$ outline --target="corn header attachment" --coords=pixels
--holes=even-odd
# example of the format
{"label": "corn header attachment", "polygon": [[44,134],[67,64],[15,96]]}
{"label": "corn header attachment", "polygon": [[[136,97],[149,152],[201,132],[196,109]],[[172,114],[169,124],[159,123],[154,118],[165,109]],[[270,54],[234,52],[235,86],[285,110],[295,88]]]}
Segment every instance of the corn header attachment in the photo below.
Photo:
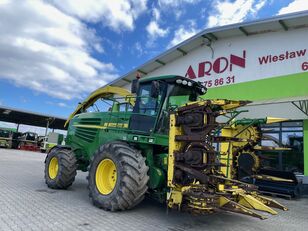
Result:
{"label": "corn header attachment", "polygon": [[179,108],[170,115],[169,149],[168,162],[168,179],[167,183],[170,190],[167,196],[168,207],[188,211],[195,213],[210,213],[222,210],[245,214],[262,219],[267,218],[253,210],[263,211],[274,215],[278,213],[273,208],[287,210],[287,208],[275,201],[260,195],[259,194],[256,186],[238,181],[227,177],[222,170],[226,165],[221,162],[221,156],[226,156],[231,151],[227,149],[225,153],[218,152],[218,147],[225,143],[233,143],[243,141],[243,139],[236,137],[220,136],[220,130],[227,124],[217,122],[217,117],[228,113],[239,107],[246,105],[249,101],[211,100],[205,100],[186,104],[185,106]]}

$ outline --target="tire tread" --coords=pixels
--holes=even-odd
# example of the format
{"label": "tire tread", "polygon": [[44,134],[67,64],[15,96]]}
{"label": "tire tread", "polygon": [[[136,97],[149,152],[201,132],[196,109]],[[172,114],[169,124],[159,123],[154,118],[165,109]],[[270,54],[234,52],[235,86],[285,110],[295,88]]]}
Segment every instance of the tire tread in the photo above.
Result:
{"label": "tire tread", "polygon": [[[145,158],[140,154],[142,153],[124,142],[117,141],[101,145],[93,156],[93,158],[89,167],[88,183],[89,195],[94,205],[108,211],[118,211],[130,209],[136,206],[143,200],[148,188],[147,185],[149,178],[147,174],[149,168],[145,163]],[[107,198],[99,193],[94,182],[96,169],[93,163],[97,163],[96,159],[102,159],[105,152],[112,153],[115,159],[117,159],[120,164],[122,174],[118,178],[120,182],[117,187],[115,193],[107,199]]]}
{"label": "tire tread", "polygon": [[[45,162],[45,181],[48,187],[54,189],[66,189],[72,185],[75,179],[75,177],[77,173],[77,161],[73,151],[69,149],[59,148],[55,148],[50,151],[46,157]],[[59,171],[57,176],[54,180],[49,177],[48,168],[49,164],[52,157],[58,157]]]}

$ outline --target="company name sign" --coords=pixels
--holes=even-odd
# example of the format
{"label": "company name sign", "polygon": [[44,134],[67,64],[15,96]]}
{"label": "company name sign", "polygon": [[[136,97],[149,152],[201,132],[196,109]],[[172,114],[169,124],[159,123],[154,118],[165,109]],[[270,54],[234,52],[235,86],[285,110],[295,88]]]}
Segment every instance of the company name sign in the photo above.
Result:
{"label": "company name sign", "polygon": [[[234,68],[242,69],[246,69],[246,50],[242,50],[242,56],[231,54],[227,57],[223,56],[217,58],[213,61],[208,60],[200,62],[194,70],[193,65],[189,65],[187,70],[185,76],[191,79],[198,80],[200,77],[203,81],[203,84],[207,87],[219,86],[220,85],[235,83],[237,78],[233,73]],[[256,62],[256,66],[269,65],[280,62],[282,63],[292,59],[299,59],[305,57],[307,48],[294,51],[287,51],[281,54],[276,55],[274,54],[267,55],[255,58]],[[298,69],[298,72],[308,70],[308,58],[307,61],[303,61]],[[216,78],[211,78],[212,76],[216,76]],[[217,74],[219,76],[217,79]]]}
{"label": "company name sign", "polygon": [[206,87],[216,87],[224,85],[240,83],[294,74],[308,71],[308,45],[307,40],[308,36],[308,32],[307,28],[303,28],[290,31],[271,32],[252,36],[241,36],[229,38],[221,38],[211,44],[212,49],[206,46],[201,47],[174,61],[150,73],[151,76],[170,74],[178,74],[194,80],[202,82]]}
{"label": "company name sign", "polygon": [[233,67],[236,66],[241,68],[245,68],[246,64],[246,49],[245,51],[244,49],[242,57],[232,54],[231,53],[229,57],[223,57],[223,56],[218,58],[213,61],[204,61],[199,63],[198,65],[198,69],[196,70],[190,65],[187,70],[185,76],[191,79],[192,79],[207,77],[210,79],[205,80],[204,83],[205,86],[210,87],[215,86],[222,85],[225,83],[227,84],[234,83],[235,79],[235,76],[227,76],[225,82],[222,77],[213,81],[210,77],[213,75],[221,74],[223,75],[226,71],[228,75],[231,71],[232,74]]}

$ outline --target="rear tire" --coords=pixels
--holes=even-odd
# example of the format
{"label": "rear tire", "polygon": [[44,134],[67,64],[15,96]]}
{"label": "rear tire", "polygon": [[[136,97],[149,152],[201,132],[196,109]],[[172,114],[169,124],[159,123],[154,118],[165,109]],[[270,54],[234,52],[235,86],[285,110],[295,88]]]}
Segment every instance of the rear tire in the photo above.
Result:
{"label": "rear tire", "polygon": [[[127,143],[121,142],[112,142],[101,146],[96,152],[91,162],[89,169],[88,181],[89,195],[94,205],[108,211],[115,211],[131,209],[142,201],[147,190],[147,183],[149,179],[147,174],[148,168],[145,163],[145,159],[139,151],[131,147]],[[103,174],[99,173],[103,163],[107,163],[103,169]],[[107,179],[105,174],[110,175],[110,180]],[[109,168],[111,173],[105,171]],[[111,166],[110,168],[106,166]]]}
{"label": "rear tire", "polygon": [[46,157],[45,162],[45,181],[48,187],[54,189],[65,189],[72,185],[75,179],[77,172],[77,162],[74,154],[72,150],[61,148],[53,148]]}

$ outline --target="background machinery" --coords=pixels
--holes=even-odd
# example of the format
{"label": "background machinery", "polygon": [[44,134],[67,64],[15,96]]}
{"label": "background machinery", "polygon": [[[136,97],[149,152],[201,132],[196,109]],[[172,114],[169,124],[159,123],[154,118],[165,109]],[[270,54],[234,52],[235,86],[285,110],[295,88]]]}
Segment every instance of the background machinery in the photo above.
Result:
{"label": "background machinery", "polygon": [[228,125],[222,128],[221,132],[222,136],[237,138],[239,138],[239,142],[224,142],[221,146],[221,152],[226,154],[221,156],[221,162],[225,164],[221,171],[228,177],[256,185],[262,193],[267,193],[277,195],[291,197],[299,197],[301,185],[298,181],[294,173],[289,171],[280,171],[264,164],[265,160],[270,159],[266,155],[266,151],[272,151],[291,150],[290,148],[277,145],[273,146],[262,146],[261,143],[265,140],[270,140],[277,144],[279,143],[272,137],[267,135],[263,135],[261,129],[261,125],[285,121],[288,119],[267,117],[263,119],[248,119],[234,120]]}
{"label": "background machinery", "polygon": [[53,147],[57,145],[60,145],[64,143],[64,135],[59,133],[53,132],[49,132],[47,136],[39,136],[39,141],[41,153],[42,151],[43,153],[47,152]]}
{"label": "background machinery", "polygon": [[31,132],[24,132],[26,133],[22,133],[21,136],[18,137],[18,149],[22,150],[31,151],[39,152],[40,150],[39,138],[37,133]]}
{"label": "background machinery", "polygon": [[13,131],[9,130],[10,129],[0,128],[0,148],[10,148],[12,147],[12,143]]}
{"label": "background machinery", "polygon": [[[223,210],[240,213],[264,219],[264,215],[258,213],[254,210],[259,210],[274,214],[278,214],[273,208],[287,210],[284,206],[275,201],[262,196],[258,192],[256,186],[238,181],[227,177],[221,169],[225,166],[220,160],[221,153],[216,147],[225,142],[239,142],[239,138],[218,135],[218,131],[227,124],[217,122],[217,117],[229,113],[250,102],[244,101],[218,100],[204,100],[198,97],[206,93],[206,88],[200,84],[183,77],[170,75],[165,76],[137,79],[132,82],[132,93],[122,88],[108,86],[97,90],[81,103],[68,119],[69,126],[65,146],[55,146],[49,152],[45,161],[45,179],[49,188],[62,189],[69,187],[73,183],[77,170],[88,171],[88,185],[90,197],[94,205],[108,211],[126,210],[134,207],[141,202],[146,194],[150,197],[167,204],[168,208],[197,213],[210,213]],[[100,103],[104,103],[103,107],[99,107]],[[131,95],[136,92],[136,96]]]}

